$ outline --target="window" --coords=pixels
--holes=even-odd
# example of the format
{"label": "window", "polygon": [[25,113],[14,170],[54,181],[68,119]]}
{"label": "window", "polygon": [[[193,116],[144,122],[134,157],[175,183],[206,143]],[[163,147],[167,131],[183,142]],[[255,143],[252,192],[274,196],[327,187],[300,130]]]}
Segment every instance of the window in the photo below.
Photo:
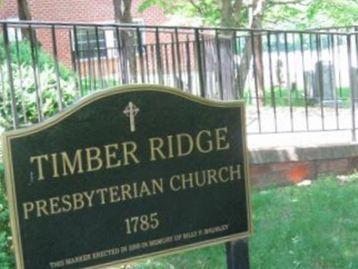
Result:
{"label": "window", "polygon": [[[78,41],[77,42],[77,47],[75,47],[74,52],[76,53],[76,57],[81,59],[94,58],[99,57],[97,56],[103,57],[107,56],[107,48],[105,31],[98,28],[98,36],[95,29],[79,29],[77,32],[77,36],[74,42]],[[96,41],[98,37],[98,42]]]}

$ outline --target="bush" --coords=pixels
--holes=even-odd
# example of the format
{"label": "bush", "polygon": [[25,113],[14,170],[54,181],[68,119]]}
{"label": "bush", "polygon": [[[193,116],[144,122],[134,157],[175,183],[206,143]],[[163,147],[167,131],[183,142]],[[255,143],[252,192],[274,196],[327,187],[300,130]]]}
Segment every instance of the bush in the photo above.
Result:
{"label": "bush", "polygon": [[[26,40],[20,41],[16,46],[16,43],[11,43],[10,46],[11,57],[12,63],[16,66],[32,66],[33,60],[31,46],[30,42]],[[53,57],[47,53],[42,49],[41,44],[37,44],[34,50],[34,58],[37,68],[41,71],[47,68],[55,68],[55,61]],[[59,70],[61,78],[67,80],[71,76],[73,76],[73,73],[63,65],[59,64]],[[0,38],[0,63],[5,63],[6,61],[5,46],[2,38]]]}
{"label": "bush", "polygon": [[12,250],[12,241],[9,224],[9,213],[7,201],[4,194],[4,173],[3,168],[4,167],[0,166],[0,264],[2,269],[15,268],[14,257]]}
{"label": "bush", "polygon": [[[37,107],[37,95],[33,69],[29,66],[23,65],[13,65],[13,74],[15,90],[16,109],[21,123],[32,123],[37,122],[39,117]],[[54,68],[46,65],[42,70],[38,72],[39,90],[39,97],[41,105],[41,109],[44,117],[49,117],[55,114],[59,109],[57,82],[56,74]],[[13,116],[11,112],[11,106],[10,85],[7,83],[3,83],[3,95],[0,96],[0,126],[6,129],[11,128]],[[62,90],[62,101],[65,106],[73,102],[74,101],[76,85],[74,76],[70,76],[65,79],[61,77],[59,82]],[[8,81],[8,72],[3,72],[4,76],[3,77],[5,82]],[[0,66],[4,71],[4,66]]]}
{"label": "bush", "polygon": [[[32,69],[33,57],[31,47],[29,41],[22,41],[17,43],[11,43],[10,47],[12,62],[13,76],[15,92],[16,108],[19,118],[21,124],[38,122],[39,115],[37,104],[39,101],[42,113],[45,118],[54,115],[59,109],[59,102],[57,86],[56,63],[52,56],[43,51],[40,45],[37,45],[35,62],[36,64],[36,70]],[[13,117],[11,109],[11,99],[9,77],[6,61],[5,49],[2,40],[0,40],[0,88],[2,92],[0,96],[0,127],[7,129],[11,129]],[[59,64],[59,81],[62,92],[62,103],[66,106],[74,101],[75,97],[76,83],[76,76],[72,71]],[[38,87],[35,82],[35,73],[37,78]],[[36,91],[37,87],[38,93]]]}

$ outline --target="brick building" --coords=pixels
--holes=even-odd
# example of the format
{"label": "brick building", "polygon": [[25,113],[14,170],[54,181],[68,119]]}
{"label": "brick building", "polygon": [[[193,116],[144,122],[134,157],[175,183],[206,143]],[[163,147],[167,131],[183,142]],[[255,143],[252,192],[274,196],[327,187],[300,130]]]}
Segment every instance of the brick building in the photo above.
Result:
{"label": "brick building", "polygon": [[[77,22],[104,23],[114,23],[114,15],[113,0],[64,0],[60,1],[42,0],[28,0],[31,15],[33,21]],[[76,57],[83,58],[89,58],[90,54],[96,52],[92,48],[98,46],[96,39],[97,35],[99,39],[100,54],[114,57],[113,49],[116,45],[116,38],[113,30],[108,30],[100,28],[96,36],[95,29],[85,30],[79,29],[75,37],[73,29],[57,29],[55,33],[56,37],[56,43],[58,50],[58,57],[61,62],[69,66],[73,60],[73,53],[76,48],[80,51],[76,53]],[[133,0],[132,9],[132,16],[135,24],[144,25],[159,25],[164,24],[167,20],[163,12],[160,8],[154,7],[148,9],[142,13],[138,12],[138,6],[142,0]],[[0,10],[0,20],[18,20],[17,4],[15,0],[3,0]],[[44,49],[49,52],[53,52],[53,44],[52,40],[51,29],[40,29],[36,31],[36,36]],[[10,29],[10,37],[14,38],[14,29]],[[146,39],[153,39],[149,34]],[[76,38],[77,48],[73,43]],[[21,38],[20,30],[18,34]]]}
{"label": "brick building", "polygon": [[[77,1],[69,0],[55,1],[47,0],[28,0],[33,21],[50,21],[73,22],[114,22],[114,17],[113,0],[75,0]],[[154,7],[150,8],[142,13],[137,12],[139,3],[143,0],[133,0],[132,9],[132,15],[135,21],[141,22],[145,24],[151,24],[160,25],[166,21],[163,11],[161,9]],[[15,19],[18,17],[16,0],[4,0],[0,8],[0,20],[9,19]]]}

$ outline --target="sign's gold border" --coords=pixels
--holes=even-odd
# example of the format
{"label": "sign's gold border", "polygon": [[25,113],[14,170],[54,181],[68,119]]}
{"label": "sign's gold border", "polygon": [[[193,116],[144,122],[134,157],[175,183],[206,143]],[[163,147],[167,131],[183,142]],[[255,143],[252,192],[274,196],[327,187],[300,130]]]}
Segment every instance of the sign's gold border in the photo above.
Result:
{"label": "sign's gold border", "polygon": [[248,237],[252,232],[250,186],[248,178],[249,174],[248,154],[246,136],[246,121],[244,105],[244,101],[216,101],[206,99],[186,93],[177,89],[160,85],[150,84],[135,84],[99,91],[91,95],[80,100],[55,116],[40,123],[32,125],[26,128],[8,131],[3,134],[3,154],[5,170],[6,188],[9,203],[10,219],[14,249],[15,249],[16,263],[18,269],[24,269],[24,261],[21,242],[21,237],[19,219],[17,212],[17,208],[16,190],[13,177],[14,173],[14,169],[12,161],[11,140],[15,138],[21,137],[41,131],[50,127],[62,121],[77,111],[97,100],[114,95],[137,91],[146,92],[159,92],[173,94],[200,104],[214,107],[231,108],[235,107],[243,109],[241,115],[243,147],[245,156],[244,161],[244,173],[247,204],[247,216],[248,230],[244,232],[228,236],[174,248],[170,249],[133,257],[118,261],[114,261],[104,264],[88,267],[86,269],[96,269],[119,264],[124,264],[154,256],[161,256],[180,252],[205,246],[213,245]]}

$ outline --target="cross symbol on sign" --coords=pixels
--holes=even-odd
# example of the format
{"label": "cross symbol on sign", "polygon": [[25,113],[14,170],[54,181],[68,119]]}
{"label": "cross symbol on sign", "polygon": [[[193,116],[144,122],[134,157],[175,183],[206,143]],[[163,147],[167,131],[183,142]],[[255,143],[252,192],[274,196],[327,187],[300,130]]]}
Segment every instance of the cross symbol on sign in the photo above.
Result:
{"label": "cross symbol on sign", "polygon": [[128,118],[129,116],[130,122],[130,130],[131,132],[135,132],[135,117],[138,113],[139,112],[139,108],[138,108],[133,104],[135,103],[129,102],[127,106],[125,108],[123,112]]}

